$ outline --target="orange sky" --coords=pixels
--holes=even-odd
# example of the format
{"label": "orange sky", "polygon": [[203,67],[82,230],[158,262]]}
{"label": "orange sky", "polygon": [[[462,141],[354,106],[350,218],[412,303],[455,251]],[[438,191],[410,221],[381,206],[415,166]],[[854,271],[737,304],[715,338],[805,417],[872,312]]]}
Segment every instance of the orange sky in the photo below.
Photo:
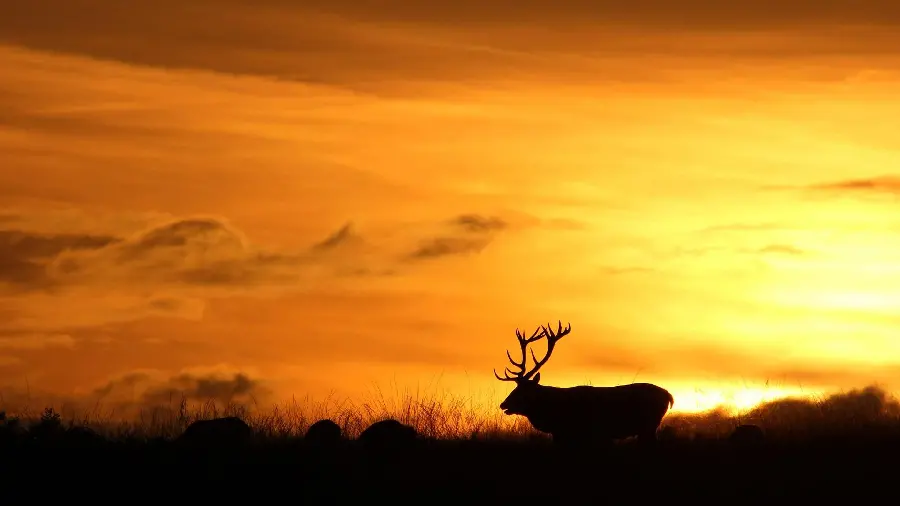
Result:
{"label": "orange sky", "polygon": [[177,389],[212,398],[234,392],[272,401],[292,396],[357,395],[375,384],[440,385],[462,395],[509,391],[490,372],[505,365],[504,348],[515,346],[514,329],[562,319],[574,326],[541,374],[546,384],[654,382],[674,391],[677,409],[700,409],[725,401],[745,405],[768,395],[853,388],[876,381],[900,389],[900,316],[900,235],[897,119],[900,115],[900,6],[887,2],[756,2],[751,7],[697,0],[671,7],[661,0],[539,3],[461,0],[440,7],[416,2],[289,2],[285,0],[135,0],[0,0],[0,73],[0,383],[5,403],[24,395],[153,403]]}

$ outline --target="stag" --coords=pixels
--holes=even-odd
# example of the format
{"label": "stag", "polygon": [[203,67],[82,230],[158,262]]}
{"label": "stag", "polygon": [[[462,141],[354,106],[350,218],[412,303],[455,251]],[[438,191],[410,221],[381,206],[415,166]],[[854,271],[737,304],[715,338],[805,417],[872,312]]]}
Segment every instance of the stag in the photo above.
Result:
{"label": "stag", "polygon": [[[535,429],[551,435],[555,444],[565,444],[590,442],[608,444],[614,440],[635,436],[641,441],[655,441],[657,430],[663,418],[675,400],[667,390],[652,384],[638,383],[608,387],[579,386],[564,388],[540,385],[540,369],[549,359],[558,341],[571,332],[571,323],[564,330],[561,321],[555,333],[550,324],[542,325],[528,338],[517,328],[516,335],[521,351],[521,360],[514,360],[508,350],[507,356],[515,370],[506,367],[503,378],[494,370],[497,380],[515,382],[515,388],[499,406],[505,415],[520,415],[525,417]],[[542,339],[546,340],[546,354],[539,360],[529,345]],[[534,364],[529,371],[527,366],[529,350]]]}

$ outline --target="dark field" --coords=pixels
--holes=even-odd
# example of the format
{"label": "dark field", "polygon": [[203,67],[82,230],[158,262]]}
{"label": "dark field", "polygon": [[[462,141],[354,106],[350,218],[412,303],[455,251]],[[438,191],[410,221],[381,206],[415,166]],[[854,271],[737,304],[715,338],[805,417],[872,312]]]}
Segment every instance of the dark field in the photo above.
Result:
{"label": "dark field", "polygon": [[[290,420],[289,415],[245,416],[254,431],[251,439],[238,443],[225,441],[199,446],[172,440],[174,423],[189,424],[189,413],[179,412],[170,425],[110,425],[92,434],[49,411],[29,422],[5,423],[2,451],[4,490],[27,489],[30,496],[59,493],[69,500],[110,498],[126,502],[154,499],[173,502],[189,496],[206,500],[229,498],[276,498],[302,504],[346,503],[379,499],[408,503],[462,503],[539,501],[550,504],[623,504],[682,501],[723,504],[802,503],[819,500],[859,503],[892,502],[898,491],[897,455],[900,448],[900,406],[878,389],[870,388],[815,401],[782,401],[766,404],[738,419],[718,413],[667,416],[657,444],[647,448],[626,440],[608,449],[586,447],[562,449],[520,423],[500,427],[499,422],[468,420],[468,434],[450,409],[443,411],[413,406],[393,417],[417,427],[421,435],[414,443],[367,447],[356,439],[360,426],[389,414],[370,412],[367,419],[348,412],[331,414],[349,437],[333,445],[314,446],[301,437],[312,418]],[[745,446],[732,443],[726,437],[738,423],[754,423],[766,429],[766,440]]]}

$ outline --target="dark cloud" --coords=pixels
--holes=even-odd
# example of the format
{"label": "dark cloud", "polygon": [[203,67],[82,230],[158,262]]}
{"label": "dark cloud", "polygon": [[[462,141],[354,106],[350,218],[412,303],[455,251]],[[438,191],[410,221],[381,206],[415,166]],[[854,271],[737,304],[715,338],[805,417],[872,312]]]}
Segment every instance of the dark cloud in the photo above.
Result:
{"label": "dark cloud", "polygon": [[122,404],[124,393],[139,392],[136,396],[129,399],[132,404],[145,408],[176,405],[182,398],[195,402],[213,402],[223,405],[234,403],[250,403],[265,399],[271,392],[262,381],[243,373],[208,373],[204,374],[184,373],[161,379],[157,375],[146,372],[132,372],[110,381],[106,384],[93,390],[88,397],[100,402],[107,400]]}
{"label": "dark cloud", "polygon": [[154,249],[170,247],[184,247],[195,241],[201,240],[214,243],[222,243],[218,246],[243,248],[243,241],[231,230],[219,220],[207,218],[195,218],[176,221],[147,231],[123,247],[123,253],[138,255]]}
{"label": "dark cloud", "polygon": [[47,259],[65,250],[98,249],[119,241],[119,238],[103,235],[63,234],[41,234],[20,230],[0,230],[0,252],[12,257],[35,259]]}
{"label": "dark cloud", "polygon": [[162,385],[152,387],[142,394],[141,403],[149,406],[166,405],[170,403],[172,399],[184,398],[203,402],[211,401],[226,405],[232,403],[247,403],[252,402],[258,397],[263,397],[269,393],[259,381],[244,374],[237,373],[229,377],[222,377],[210,375],[204,376],[199,376],[191,374],[182,374],[171,378]]}
{"label": "dark cloud", "polygon": [[424,242],[410,254],[412,258],[421,259],[437,258],[446,256],[476,253],[482,251],[490,242],[490,238],[439,237]]}
{"label": "dark cloud", "polygon": [[222,285],[253,285],[261,283],[288,282],[292,277],[292,270],[300,264],[299,256],[282,255],[254,250],[240,233],[221,220],[210,218],[185,218],[156,226],[130,237],[90,252],[64,252],[57,256],[49,266],[49,273],[59,282],[89,282],[100,280],[136,281],[149,278],[153,281],[205,286]]}
{"label": "dark cloud", "polygon": [[[26,2],[6,2],[0,21],[0,42],[37,49],[78,54],[164,68],[197,68],[237,74],[269,75],[284,79],[384,91],[383,81],[431,81],[528,75],[535,68],[571,76],[578,72],[560,57],[565,54],[703,54],[765,56],[776,58],[813,54],[895,54],[900,42],[893,27],[900,25],[900,5],[888,0],[835,0],[825,3],[809,0],[765,0],[739,3],[701,0],[673,3],[662,0],[568,0],[550,3],[538,1],[373,2],[369,1],[207,0],[131,0],[127,5],[118,0],[33,0]],[[702,33],[714,38],[732,35],[749,37],[749,42],[726,44],[705,40],[676,40],[685,33]]]}
{"label": "dark cloud", "polygon": [[[549,4],[540,0],[499,0],[488,2],[465,0],[452,2],[426,3],[410,0],[393,0],[385,2],[362,0],[349,0],[339,1],[313,0],[304,4],[334,11],[354,18],[390,21],[424,22],[444,24],[478,24],[487,27],[512,23],[543,23],[554,25],[569,22],[590,22],[610,26],[624,23],[650,28],[691,29],[701,28],[713,30],[744,28],[801,27],[811,24],[855,24],[892,25],[900,22],[900,6],[889,0],[832,0],[825,3],[814,0],[766,0],[724,3],[713,0],[685,0],[675,5],[664,0],[635,0],[627,3],[614,0],[563,0]],[[265,0],[261,3],[271,5],[292,5],[289,0]],[[233,4],[247,4],[249,0],[229,0]]]}
{"label": "dark cloud", "polygon": [[477,253],[483,250],[494,240],[497,233],[510,227],[507,222],[497,217],[485,216],[474,214],[461,214],[448,223],[452,230],[445,234],[422,240],[416,248],[410,253],[408,258],[420,260]]}
{"label": "dark cloud", "polygon": [[311,248],[314,250],[327,250],[335,248],[354,240],[357,238],[354,232],[352,223],[348,222],[335,232],[322,241],[316,244]]}
{"label": "dark cloud", "polygon": [[98,409],[116,416],[132,417],[142,412],[164,409],[177,411],[183,399],[190,405],[214,403],[217,407],[238,406],[250,407],[258,403],[263,405],[272,400],[272,391],[263,380],[242,372],[185,372],[169,375],[159,371],[133,371],[115,378],[85,394],[64,396],[18,389],[9,387],[3,389],[3,407],[15,411],[37,406],[41,409],[47,406],[62,407],[64,411],[81,412]]}
{"label": "dark cloud", "polygon": [[119,238],[103,235],[69,234],[43,234],[21,230],[0,230],[0,285],[7,283],[17,289],[45,286],[49,281],[46,270],[47,263],[56,256],[66,251],[97,250],[118,242]]}
{"label": "dark cloud", "polygon": [[[150,276],[153,280],[194,285],[217,285],[298,284],[306,273],[331,263],[336,272],[361,274],[392,271],[388,265],[365,265],[366,261],[385,264],[387,258],[373,260],[363,238],[354,231],[351,223],[346,224],[323,240],[312,245],[308,252],[278,253],[255,250],[237,230],[221,220],[210,218],[186,218],[157,226],[123,240],[112,242],[101,248],[85,253],[68,251],[58,255],[50,265],[50,273],[60,280],[85,280],[94,276],[119,274],[117,279],[133,280]],[[511,226],[502,218],[463,213],[444,224],[442,233],[421,239],[408,258],[422,259],[481,252],[498,234]],[[319,253],[338,251],[342,254],[324,256]]]}
{"label": "dark cloud", "polygon": [[182,299],[171,297],[161,297],[153,299],[148,302],[148,307],[165,312],[177,313],[179,309],[181,309],[184,303]]}
{"label": "dark cloud", "polygon": [[278,251],[259,248],[223,219],[207,217],[187,217],[164,222],[124,237],[99,234],[44,235],[20,231],[0,231],[0,286],[7,295],[27,297],[56,297],[61,302],[76,296],[78,309],[62,311],[45,302],[39,307],[24,299],[7,301],[17,312],[0,324],[0,329],[27,326],[37,333],[81,326],[140,319],[155,316],[195,319],[202,316],[206,299],[236,295],[267,296],[303,291],[320,282],[331,283],[353,282],[359,278],[401,276],[410,259],[424,259],[482,251],[507,224],[499,218],[467,214],[436,224],[425,224],[426,232],[402,225],[370,240],[356,233],[349,223],[309,247]]}
{"label": "dark cloud", "polygon": [[483,216],[475,214],[465,214],[459,216],[453,220],[454,224],[469,232],[486,232],[505,229],[509,225],[503,220],[496,217]]}

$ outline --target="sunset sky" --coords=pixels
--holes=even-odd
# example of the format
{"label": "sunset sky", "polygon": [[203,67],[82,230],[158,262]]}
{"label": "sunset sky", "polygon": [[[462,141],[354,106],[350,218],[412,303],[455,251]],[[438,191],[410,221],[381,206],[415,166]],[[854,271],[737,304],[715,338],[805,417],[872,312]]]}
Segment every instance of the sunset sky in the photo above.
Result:
{"label": "sunset sky", "polygon": [[5,404],[31,398],[154,404],[176,391],[213,399],[234,394],[273,402],[293,396],[362,395],[374,387],[446,388],[462,396],[509,392],[490,372],[506,365],[505,349],[516,347],[514,330],[562,320],[573,327],[542,371],[542,383],[559,386],[653,382],[674,392],[676,408],[694,411],[725,401],[745,405],[765,396],[850,389],[876,382],[900,391],[900,70],[900,3],[890,0],[765,0],[739,3],[714,0],[401,1],[325,0],[0,0],[0,387]]}

